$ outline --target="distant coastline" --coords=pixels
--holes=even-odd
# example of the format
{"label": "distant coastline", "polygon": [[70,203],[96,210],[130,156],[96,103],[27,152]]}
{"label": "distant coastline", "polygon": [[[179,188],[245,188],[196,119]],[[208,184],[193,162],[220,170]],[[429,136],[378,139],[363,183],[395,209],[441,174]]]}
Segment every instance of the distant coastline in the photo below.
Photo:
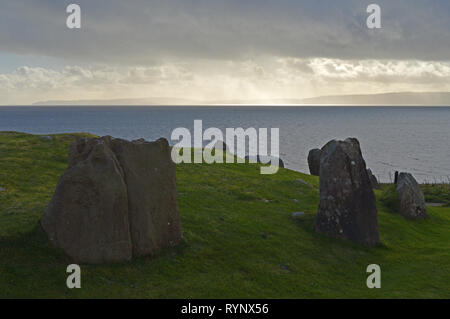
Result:
{"label": "distant coastline", "polygon": [[31,105],[36,106],[135,106],[234,106],[238,105],[249,106],[255,105],[262,106],[266,105],[301,106],[402,106],[450,106],[450,92],[400,92],[398,93],[366,94],[354,95],[345,95],[323,96],[301,99],[239,100],[217,100],[206,101],[161,97],[132,99],[88,100],[53,100],[36,102]]}

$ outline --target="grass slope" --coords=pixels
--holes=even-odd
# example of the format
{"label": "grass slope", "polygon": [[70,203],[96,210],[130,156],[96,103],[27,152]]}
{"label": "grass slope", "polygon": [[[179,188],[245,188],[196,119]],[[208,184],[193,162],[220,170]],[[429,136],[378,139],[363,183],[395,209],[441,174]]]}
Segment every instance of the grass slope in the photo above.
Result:
{"label": "grass slope", "polygon": [[[430,218],[423,221],[410,221],[392,213],[379,202],[379,228],[383,244],[377,247],[369,248],[315,234],[313,230],[314,216],[318,203],[318,178],[281,168],[277,175],[259,175],[259,164],[185,164],[177,166],[178,198],[184,233],[184,243],[154,259],[141,257],[131,263],[102,266],[82,265],[82,289],[66,289],[66,267],[70,262],[64,255],[48,244],[46,238],[37,225],[54,191],[58,179],[67,166],[67,147],[79,134],[53,135],[51,140],[28,134],[5,132],[0,134],[0,187],[5,188],[0,193],[0,298],[129,298],[399,298],[450,298],[449,237],[450,207],[428,207]],[[373,263],[380,264],[382,271],[382,289],[371,289],[366,288],[366,266]],[[293,219],[292,212],[305,211],[306,215]],[[300,184],[296,179],[303,179],[311,185]]]}

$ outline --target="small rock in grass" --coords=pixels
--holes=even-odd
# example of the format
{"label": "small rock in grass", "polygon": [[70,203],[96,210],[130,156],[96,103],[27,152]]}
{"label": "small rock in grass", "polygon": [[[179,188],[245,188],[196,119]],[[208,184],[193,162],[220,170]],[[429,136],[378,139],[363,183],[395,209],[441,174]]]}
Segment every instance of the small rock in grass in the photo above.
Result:
{"label": "small rock in grass", "polygon": [[263,239],[267,239],[268,236],[267,233],[262,233],[261,236]]}
{"label": "small rock in grass", "polygon": [[295,212],[291,215],[294,217],[299,217],[305,214],[305,212]]}
{"label": "small rock in grass", "polygon": [[298,203],[298,200],[297,199],[293,199],[293,202]]}
{"label": "small rock in grass", "polygon": [[5,191],[5,188],[1,187],[0,186],[0,191]]}
{"label": "small rock in grass", "polygon": [[41,136],[41,139],[49,141],[53,139],[52,138],[51,136]]}
{"label": "small rock in grass", "polygon": [[301,179],[296,179],[296,182],[301,183],[299,184],[309,185],[307,182]]}
{"label": "small rock in grass", "polygon": [[428,216],[427,214],[424,195],[419,185],[415,179],[410,173],[405,173],[403,172],[398,175],[397,187],[396,189],[400,203],[400,214],[407,218],[416,219],[425,218]]}
{"label": "small rock in grass", "polygon": [[289,271],[288,267],[284,265],[280,265],[281,269],[285,271],[289,272]]}

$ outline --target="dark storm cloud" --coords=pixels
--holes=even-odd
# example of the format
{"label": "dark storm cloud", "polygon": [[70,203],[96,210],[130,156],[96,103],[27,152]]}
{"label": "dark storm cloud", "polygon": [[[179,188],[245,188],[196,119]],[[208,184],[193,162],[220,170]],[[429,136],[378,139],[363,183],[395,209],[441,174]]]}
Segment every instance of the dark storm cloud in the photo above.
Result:
{"label": "dark storm cloud", "polygon": [[[381,0],[317,0],[313,1],[285,0],[131,0],[127,1],[109,0],[78,0],[66,1],[34,0],[2,0],[0,6],[0,52],[19,54],[42,55],[95,62],[133,63],[143,64],[167,58],[236,59],[264,55],[291,57],[322,57],[346,59],[401,59],[450,60],[450,0],[399,0],[395,1]],[[82,30],[68,30],[65,25],[66,17],[65,8],[69,3],[78,3],[82,9]],[[382,30],[368,30],[365,24],[367,16],[366,9],[370,3],[378,3],[382,8]]]}

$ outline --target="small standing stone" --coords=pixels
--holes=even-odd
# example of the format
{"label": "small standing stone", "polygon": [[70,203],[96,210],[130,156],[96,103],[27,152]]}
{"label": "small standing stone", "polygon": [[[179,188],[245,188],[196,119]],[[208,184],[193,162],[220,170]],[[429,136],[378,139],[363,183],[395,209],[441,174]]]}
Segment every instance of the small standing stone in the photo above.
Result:
{"label": "small standing stone", "polygon": [[394,184],[397,184],[398,182],[399,172],[397,171],[395,171],[394,178]]}
{"label": "small standing stone", "polygon": [[425,218],[428,216],[426,211],[426,207],[424,195],[419,185],[415,179],[410,173],[399,173],[397,187],[396,189],[400,203],[400,214],[407,218],[416,219]]}

